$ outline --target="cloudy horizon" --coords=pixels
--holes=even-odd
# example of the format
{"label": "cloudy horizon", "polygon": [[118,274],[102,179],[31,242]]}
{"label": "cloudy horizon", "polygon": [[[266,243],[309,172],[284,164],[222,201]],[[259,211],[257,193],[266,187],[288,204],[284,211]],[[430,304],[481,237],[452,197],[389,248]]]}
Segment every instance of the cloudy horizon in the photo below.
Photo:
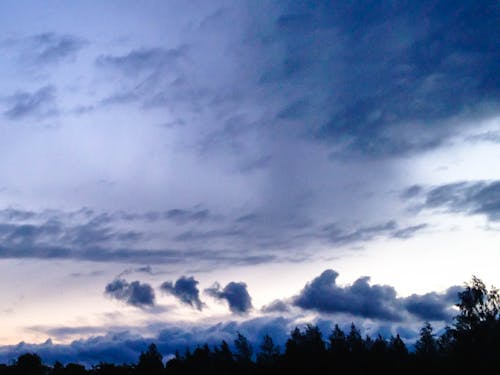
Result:
{"label": "cloudy horizon", "polygon": [[[0,150],[0,277],[3,301],[0,335],[0,359],[6,360],[23,350],[36,350],[49,356],[91,362],[107,350],[116,361],[134,360],[139,346],[152,338],[167,355],[176,347],[228,338],[239,329],[255,341],[268,330],[280,342],[294,325],[313,320],[326,330],[335,322],[347,327],[353,320],[368,333],[401,334],[411,341],[425,319],[441,328],[452,321],[457,292],[474,274],[488,285],[500,285],[497,269],[500,234],[500,92],[499,6],[496,1],[346,2],[310,1],[174,1],[90,1],[72,4],[5,1],[0,6]],[[128,347],[122,356],[116,353],[120,344]]]}

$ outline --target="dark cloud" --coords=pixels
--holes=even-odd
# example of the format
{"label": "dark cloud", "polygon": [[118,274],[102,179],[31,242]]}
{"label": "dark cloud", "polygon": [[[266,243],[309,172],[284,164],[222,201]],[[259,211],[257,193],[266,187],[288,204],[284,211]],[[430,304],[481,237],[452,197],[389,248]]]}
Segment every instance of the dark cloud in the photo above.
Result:
{"label": "dark cloud", "polygon": [[[151,332],[151,334],[136,334],[137,327],[91,327],[30,327],[33,331],[56,338],[59,341],[70,338],[75,335],[85,335],[90,337],[86,339],[80,339],[67,344],[55,344],[50,340],[40,344],[19,343],[18,345],[0,346],[0,361],[5,364],[27,352],[35,352],[41,356],[44,362],[50,364],[57,360],[64,363],[73,362],[83,363],[89,366],[102,362],[121,363],[136,363],[141,353],[153,342],[157,345],[159,351],[165,356],[172,355],[177,351],[182,352],[188,348],[193,349],[199,345],[207,344],[212,347],[220,344],[223,339],[229,343],[233,342],[238,332],[244,335],[255,349],[261,344],[264,335],[270,335],[273,339],[274,343],[283,349],[290,332],[296,327],[303,329],[306,324],[300,319],[267,316],[240,321],[230,321],[218,323],[213,325],[195,324],[161,324],[157,323],[142,327],[142,331]],[[405,340],[415,341],[421,323],[414,329],[390,323],[376,324],[364,324],[359,321],[355,321],[356,326],[361,330],[362,335],[369,334],[373,339],[380,333],[385,339],[399,332]],[[332,330],[334,324],[338,324],[347,333],[353,320],[337,321],[333,322],[325,319],[316,319],[309,322],[318,326],[324,337],[328,337]]]}
{"label": "dark cloud", "polygon": [[[219,267],[227,265],[254,265],[278,261],[303,261],[312,257],[309,252],[300,250],[302,246],[318,241],[338,246],[344,246],[367,241],[380,237],[406,239],[426,228],[425,224],[410,226],[399,226],[395,221],[349,229],[334,225],[319,227],[313,223],[284,221],[274,224],[267,213],[256,213],[244,215],[226,216],[214,213],[204,209],[176,209],[139,213],[119,211],[115,212],[99,212],[86,208],[70,212],[54,210],[32,211],[5,209],[0,211],[0,258],[77,259],[101,262],[118,262],[142,264],[192,264],[196,260],[196,266],[185,271],[193,272],[212,267]],[[169,230],[158,231],[158,224]],[[136,226],[141,231],[129,229]]]}
{"label": "dark cloud", "polygon": [[267,53],[269,64],[265,66],[261,78],[261,85],[281,87],[290,97],[275,118],[302,122],[314,128],[319,123],[315,136],[320,140],[343,146],[343,150],[333,155],[340,158],[350,155],[395,156],[430,149],[443,144],[447,138],[456,134],[456,125],[448,122],[452,118],[465,114],[464,108],[468,108],[467,115],[481,116],[485,102],[497,108],[499,96],[498,71],[500,67],[500,52],[497,47],[499,8],[494,0],[479,3],[472,1],[457,2],[447,1],[437,3],[431,0],[416,2],[356,2],[344,3],[323,1],[312,4],[304,2],[282,2],[281,11],[272,13],[274,24],[261,32],[261,54]]}
{"label": "dark cloud", "polygon": [[332,270],[326,270],[319,276],[306,285],[300,293],[294,297],[292,303],[296,306],[309,310],[315,310],[319,312],[332,314],[341,313],[364,318],[395,322],[406,321],[412,317],[424,320],[443,321],[449,322],[455,314],[453,308],[457,301],[459,286],[452,287],[443,293],[432,292],[422,295],[412,295],[404,298],[398,297],[394,287],[386,285],[369,285],[369,277],[362,277],[356,280],[352,285],[340,286],[335,283],[339,273]]}
{"label": "dark cloud", "polygon": [[53,33],[43,33],[31,37],[29,40],[31,47],[29,53],[33,54],[37,63],[47,64],[57,62],[61,60],[74,57],[83,47],[87,45],[86,41],[80,38],[70,35],[61,35]]}
{"label": "dark cloud", "polygon": [[105,286],[105,294],[111,297],[122,301],[128,304],[138,307],[150,307],[154,305],[155,299],[154,289],[148,283],[141,283],[138,281],[134,281],[130,283],[123,279],[116,279]]}
{"label": "dark cloud", "polygon": [[228,302],[230,310],[234,313],[242,314],[249,312],[252,307],[251,298],[247,290],[247,285],[242,282],[229,282],[222,290],[220,285],[217,283],[210,288],[205,289],[206,293],[215,298],[221,300],[225,300]]}
{"label": "dark cloud", "polygon": [[269,304],[262,307],[261,311],[267,313],[285,313],[290,311],[290,307],[289,304],[281,300],[274,300]]}
{"label": "dark cloud", "polygon": [[455,287],[451,287],[444,293],[439,293],[433,292],[422,295],[418,295],[414,294],[408,297],[403,299],[403,305],[406,310],[412,314],[423,320],[430,321],[451,321],[452,317],[456,315],[457,311],[453,308],[458,301],[458,294],[463,288],[456,286]]}
{"label": "dark cloud", "polygon": [[294,298],[293,304],[304,309],[310,309],[328,313],[347,313],[368,318],[395,321],[403,320],[401,313],[394,304],[396,300],[396,292],[394,288],[390,286],[380,285],[369,285],[369,277],[358,278],[351,286],[341,287],[335,284],[339,273],[332,270],[326,270],[322,274],[306,285],[299,295]]}
{"label": "dark cloud", "polygon": [[32,92],[21,91],[7,98],[8,108],[4,113],[4,115],[11,119],[16,120],[31,116],[42,117],[52,116],[58,113],[55,103],[55,86],[44,86],[37,90]]}
{"label": "dark cloud", "polygon": [[176,297],[181,301],[186,304],[191,306],[201,311],[204,305],[199,297],[198,281],[193,278],[195,277],[189,277],[181,276],[175,283],[169,282],[164,282],[160,287],[163,291]]}
{"label": "dark cloud", "polygon": [[9,208],[4,209],[0,210],[0,216],[3,220],[10,221],[23,221],[31,219],[36,216],[35,212],[31,211],[21,210]]}
{"label": "dark cloud", "polygon": [[500,143],[500,131],[487,131],[487,132],[476,134],[466,137],[466,141],[473,143],[486,142],[498,144]]}
{"label": "dark cloud", "polygon": [[417,196],[422,193],[423,189],[423,187],[418,185],[413,185],[404,190],[401,194],[401,198],[406,199],[410,199]]}
{"label": "dark cloud", "polygon": [[349,243],[361,241],[367,241],[377,236],[390,233],[396,229],[397,225],[395,221],[389,221],[385,223],[372,226],[358,228],[352,231],[348,231],[335,225],[329,225],[324,227],[323,230],[325,236],[329,242],[338,244],[343,243]]}
{"label": "dark cloud", "polygon": [[238,253],[228,253],[223,249],[213,248],[201,249],[197,248],[179,249],[173,249],[165,248],[159,249],[137,248],[113,248],[96,246],[88,248],[66,247],[54,245],[33,244],[21,242],[10,246],[0,245],[0,259],[14,258],[47,259],[72,259],[107,263],[111,262],[132,263],[141,264],[145,262],[155,264],[196,264],[195,270],[213,269],[213,267],[245,265],[257,265],[276,261],[277,257],[272,255],[242,255]]}
{"label": "dark cloud", "polygon": [[107,97],[101,100],[100,103],[103,106],[113,105],[120,104],[125,104],[137,101],[139,98],[138,94],[132,92],[128,92],[126,93],[117,93]]}
{"label": "dark cloud", "polygon": [[129,275],[135,273],[142,273],[152,275],[154,274],[153,270],[151,266],[147,265],[148,266],[143,266],[134,268],[130,268],[126,269],[120,273],[117,277],[118,278],[120,278],[125,275]]}
{"label": "dark cloud", "polygon": [[396,231],[392,233],[392,237],[402,239],[406,239],[410,238],[414,236],[416,232],[418,232],[428,227],[428,225],[426,224],[417,224],[419,225],[410,226]]}
{"label": "dark cloud", "polygon": [[163,213],[163,217],[166,219],[171,220],[179,224],[183,224],[187,222],[200,222],[206,220],[210,217],[210,212],[207,210],[201,210],[191,211],[179,209],[171,209]]}
{"label": "dark cloud", "polygon": [[198,230],[191,230],[183,232],[176,236],[174,240],[183,242],[186,241],[204,241],[217,238],[228,238],[233,237],[237,238],[246,234],[243,230],[237,229],[215,229],[213,230],[202,231]]}
{"label": "dark cloud", "polygon": [[157,71],[171,66],[184,56],[185,47],[179,47],[181,48],[170,49],[154,48],[133,50],[124,55],[118,56],[103,55],[96,60],[96,64],[101,67],[109,67],[114,68],[127,75],[134,76],[143,73],[156,73]]}
{"label": "dark cloud", "polygon": [[485,215],[489,221],[500,221],[500,181],[494,181],[464,181],[432,187],[421,191],[418,197],[424,202],[418,207],[421,209],[431,209],[440,208],[445,209],[451,212],[462,213],[468,215]]}
{"label": "dark cloud", "polygon": [[400,239],[407,239],[411,237],[419,231],[427,227],[427,224],[421,224],[404,227],[399,227],[397,223],[393,220],[384,223],[371,226],[360,227],[353,230],[347,230],[334,224],[323,226],[321,236],[329,242],[333,244],[346,244],[369,241],[377,237],[382,236]]}
{"label": "dark cloud", "polygon": [[122,84],[119,90],[115,90],[112,94],[107,96],[100,101],[100,106],[129,104],[132,103],[141,103],[143,109],[159,107],[169,107],[179,100],[189,102],[193,95],[182,92],[176,83],[183,82],[183,65],[180,63],[186,59],[188,47],[180,46],[176,48],[165,48],[161,47],[136,49],[122,55],[102,55],[96,59],[95,64],[106,74],[118,74],[122,79]]}
{"label": "dark cloud", "polygon": [[119,212],[113,215],[118,219],[128,221],[145,221],[149,222],[166,221],[170,221],[180,225],[192,223],[198,223],[209,220],[212,221],[217,219],[208,209],[186,209],[174,208],[163,211],[150,211],[143,213],[137,213]]}

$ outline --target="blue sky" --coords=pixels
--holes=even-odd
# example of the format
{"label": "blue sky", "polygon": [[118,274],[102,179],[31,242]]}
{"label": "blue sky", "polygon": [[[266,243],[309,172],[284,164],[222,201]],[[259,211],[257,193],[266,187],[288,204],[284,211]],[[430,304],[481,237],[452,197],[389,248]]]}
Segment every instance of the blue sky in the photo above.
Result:
{"label": "blue sky", "polygon": [[441,327],[453,317],[456,288],[475,274],[489,284],[500,284],[497,270],[500,221],[500,137],[499,81],[499,6],[495,1],[348,2],[306,1],[122,1],[50,2],[6,1],[0,5],[0,232],[0,280],[2,286],[0,357],[7,360],[27,349],[40,351],[43,357],[91,362],[99,358],[121,361],[133,360],[148,341],[156,340],[164,354],[198,341],[214,341],[232,336],[239,329],[255,340],[267,330],[281,340],[296,324],[315,320],[327,332],[332,322],[357,322],[367,333],[401,333],[410,340],[425,319]]}

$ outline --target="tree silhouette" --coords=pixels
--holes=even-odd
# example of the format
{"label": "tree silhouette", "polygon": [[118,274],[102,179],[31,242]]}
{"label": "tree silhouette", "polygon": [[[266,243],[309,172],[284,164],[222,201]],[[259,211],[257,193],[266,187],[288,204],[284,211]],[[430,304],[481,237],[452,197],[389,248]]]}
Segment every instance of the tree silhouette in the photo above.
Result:
{"label": "tree silhouette", "polygon": [[14,372],[18,374],[31,375],[38,375],[44,373],[44,367],[41,358],[37,354],[33,353],[25,353],[27,354],[20,355],[15,363]]}
{"label": "tree silhouette", "polygon": [[363,354],[364,348],[363,340],[360,333],[360,332],[356,327],[354,323],[351,323],[351,325],[349,333],[346,338],[346,341],[349,352],[353,355],[361,355],[362,352]]}
{"label": "tree silhouette", "polygon": [[153,343],[149,345],[148,349],[140,354],[139,361],[136,368],[136,374],[162,374],[164,369],[162,360],[162,356],[159,352],[155,344]]}
{"label": "tree silhouette", "polygon": [[425,358],[432,358],[436,356],[438,350],[436,341],[433,332],[433,327],[429,322],[425,322],[423,327],[420,330],[420,334],[419,339],[415,342],[416,355]]}
{"label": "tree silhouette", "polygon": [[236,351],[235,356],[236,360],[240,362],[249,362],[251,359],[253,353],[253,349],[247,338],[245,336],[238,332],[237,337],[234,342]]}
{"label": "tree silhouette", "polygon": [[263,338],[263,340],[260,346],[260,351],[257,355],[257,363],[263,365],[269,365],[275,362],[279,356],[280,352],[279,347],[274,344],[273,340],[270,336],[266,334]]}
{"label": "tree silhouette", "polygon": [[348,351],[348,347],[346,341],[345,333],[339,328],[338,324],[335,324],[334,328],[329,338],[329,350],[333,353],[340,355],[345,355]]}
{"label": "tree silhouette", "polygon": [[459,301],[457,305],[459,309],[459,313],[455,318],[456,322],[452,330],[453,336],[452,354],[454,355],[455,361],[461,368],[471,371],[477,371],[489,369],[494,367],[500,372],[500,364],[497,359],[500,348],[500,328],[499,313],[500,299],[498,290],[492,287],[489,291],[483,282],[476,277],[473,277],[470,283],[466,284],[464,291],[458,293]]}
{"label": "tree silhouette", "polygon": [[493,322],[498,320],[499,315],[500,299],[498,290],[493,287],[489,291],[481,280],[473,275],[472,281],[466,285],[465,290],[457,294],[460,300],[457,305],[460,309],[460,313],[456,318],[456,329],[460,332],[465,332],[473,330],[483,323]]}

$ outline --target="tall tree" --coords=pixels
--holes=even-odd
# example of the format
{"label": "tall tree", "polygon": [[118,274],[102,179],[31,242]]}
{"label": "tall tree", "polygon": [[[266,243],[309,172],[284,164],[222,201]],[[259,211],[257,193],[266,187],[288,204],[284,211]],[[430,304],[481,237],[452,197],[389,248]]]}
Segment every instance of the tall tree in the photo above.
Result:
{"label": "tall tree", "polygon": [[498,320],[500,308],[500,298],[498,289],[492,287],[489,291],[483,282],[478,278],[473,276],[472,281],[466,285],[465,290],[458,294],[459,300],[458,306],[460,310],[459,314],[456,318],[456,322],[455,326],[458,332],[463,332],[473,330],[483,323]]}
{"label": "tall tree", "polygon": [[260,346],[260,351],[257,355],[257,363],[264,365],[268,365],[276,361],[279,356],[280,352],[279,347],[274,344],[273,340],[270,336],[266,334],[263,338],[263,340]]}
{"label": "tall tree", "polygon": [[164,369],[162,360],[163,358],[161,354],[153,342],[145,351],[140,354],[139,361],[136,368],[138,374],[162,374]]}
{"label": "tall tree", "polygon": [[247,338],[239,332],[238,331],[237,336],[237,337],[234,342],[236,351],[235,354],[236,360],[240,362],[250,362],[253,353],[253,349]]}
{"label": "tall tree", "polygon": [[425,322],[423,327],[420,330],[420,334],[419,338],[416,342],[415,347],[415,351],[416,355],[425,358],[431,358],[436,356],[437,352],[437,343],[433,333],[433,327],[429,322]]}

